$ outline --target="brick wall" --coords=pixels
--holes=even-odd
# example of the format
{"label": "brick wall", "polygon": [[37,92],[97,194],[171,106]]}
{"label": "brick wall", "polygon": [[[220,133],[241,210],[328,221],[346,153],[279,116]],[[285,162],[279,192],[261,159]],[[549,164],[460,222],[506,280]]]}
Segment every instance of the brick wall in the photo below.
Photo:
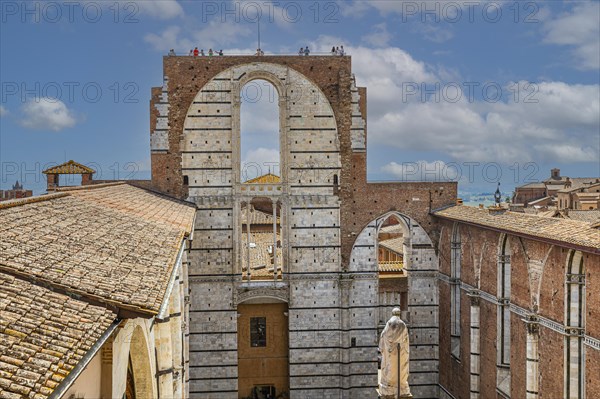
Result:
{"label": "brick wall", "polygon": [[[564,388],[565,292],[566,264],[571,249],[535,240],[509,235],[511,254],[511,391],[511,398],[526,398],[527,364],[527,326],[523,320],[531,313],[540,317],[539,330],[539,396],[543,398],[562,397]],[[494,302],[497,295],[497,258],[501,232],[460,223],[462,250],[462,275],[463,291],[480,288],[480,398],[496,397],[497,319],[497,306]],[[461,299],[461,360],[454,359],[450,351],[450,292],[447,277],[450,272],[450,238],[454,222],[442,220],[440,246],[440,356],[440,383],[456,398],[469,398],[468,384],[470,371],[469,340],[470,313],[465,306],[470,300],[465,294]],[[599,256],[585,253],[583,258],[586,271],[586,335],[597,342],[600,337],[597,311],[600,294],[599,282],[593,271],[599,268]],[[600,386],[596,378],[589,377],[598,373],[599,349],[590,345],[584,345],[586,364],[586,397],[596,397]]]}

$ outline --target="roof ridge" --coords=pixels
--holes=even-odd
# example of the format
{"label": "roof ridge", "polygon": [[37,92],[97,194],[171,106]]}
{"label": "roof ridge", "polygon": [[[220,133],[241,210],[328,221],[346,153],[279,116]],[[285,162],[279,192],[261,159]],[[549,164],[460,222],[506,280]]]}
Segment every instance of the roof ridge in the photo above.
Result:
{"label": "roof ridge", "polygon": [[[89,173],[93,174],[97,172],[96,171],[84,165],[79,163],[72,160],[68,160],[70,161],[54,166],[42,171],[43,174],[84,174]],[[70,170],[64,168],[71,168]]]}
{"label": "roof ridge", "polygon": [[34,196],[25,198],[11,200],[3,202],[0,202],[0,209],[6,209],[24,205],[52,200],[53,199],[65,197],[71,195],[68,193],[51,193],[47,194],[43,194],[38,196]]}
{"label": "roof ridge", "polygon": [[158,196],[171,201],[181,203],[181,204],[196,208],[197,206],[195,202],[175,197],[160,191],[151,188],[139,186],[132,183],[128,181],[124,181],[124,183],[134,188],[136,188]]}
{"label": "roof ridge", "polygon": [[79,191],[90,190],[100,188],[115,186],[120,185],[127,184],[126,181],[115,181],[115,182],[95,184],[84,185],[80,186],[73,186],[57,187],[54,191],[64,192],[75,191]]}

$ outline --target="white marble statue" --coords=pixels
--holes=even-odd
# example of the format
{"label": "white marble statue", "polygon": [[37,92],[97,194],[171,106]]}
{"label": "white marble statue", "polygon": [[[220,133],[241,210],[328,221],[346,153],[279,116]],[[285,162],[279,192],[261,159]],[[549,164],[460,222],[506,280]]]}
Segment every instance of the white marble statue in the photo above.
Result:
{"label": "white marble statue", "polygon": [[381,334],[379,345],[379,349],[382,355],[381,370],[381,377],[379,387],[380,394],[384,398],[399,398],[412,397],[408,383],[409,371],[409,343],[408,330],[405,323],[400,318],[401,312],[399,308],[393,308],[392,315]]}

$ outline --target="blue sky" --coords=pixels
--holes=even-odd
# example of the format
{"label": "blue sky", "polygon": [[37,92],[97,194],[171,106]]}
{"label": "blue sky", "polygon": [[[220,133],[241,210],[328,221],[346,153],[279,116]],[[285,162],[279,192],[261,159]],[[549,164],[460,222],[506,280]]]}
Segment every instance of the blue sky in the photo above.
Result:
{"label": "blue sky", "polygon": [[[375,180],[445,179],[459,177],[461,190],[493,191],[500,172],[503,191],[510,192],[516,183],[547,178],[550,168],[558,167],[569,176],[600,176],[600,5],[594,1],[501,2],[407,1],[304,1],[300,2],[228,1],[17,2],[2,0],[0,12],[0,188],[6,188],[18,179],[39,191],[45,185],[39,172],[46,165],[72,159],[91,165],[102,172],[102,178],[147,177],[149,166],[149,89],[162,83],[162,56],[171,48],[186,54],[192,47],[222,49],[228,54],[249,53],[256,49],[256,11],[261,10],[262,48],[268,53],[295,53],[299,47],[308,45],[313,52],[329,51],[332,45],[343,45],[352,58],[357,84],[368,88],[369,178]],[[275,146],[269,145],[277,124],[270,103],[245,104],[243,118],[254,116],[244,124],[253,138],[264,133],[264,139],[247,145],[245,159],[268,158]]]}

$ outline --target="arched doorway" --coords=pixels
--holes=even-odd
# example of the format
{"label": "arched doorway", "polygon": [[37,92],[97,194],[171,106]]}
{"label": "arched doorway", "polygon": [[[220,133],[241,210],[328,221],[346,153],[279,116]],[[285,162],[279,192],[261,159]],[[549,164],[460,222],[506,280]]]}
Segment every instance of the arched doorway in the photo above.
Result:
{"label": "arched doorway", "polygon": [[127,399],[138,399],[156,397],[154,390],[153,380],[151,370],[151,358],[149,355],[147,342],[141,327],[138,324],[135,328],[131,337],[131,342],[129,352],[126,387],[126,395]]}
{"label": "arched doorway", "polygon": [[[416,220],[399,212],[391,211],[371,221],[356,238],[350,257],[349,271],[356,273],[374,273],[376,282],[375,292],[366,292],[365,289],[370,287],[369,283],[357,286],[362,292],[350,295],[360,296],[364,300],[375,295],[377,309],[375,325],[375,333],[379,333],[380,321],[389,319],[392,314],[385,314],[388,307],[400,305],[406,309],[402,317],[409,329],[410,349],[410,375],[409,382],[412,394],[416,397],[438,397],[438,379],[439,357],[438,349],[439,341],[439,318],[438,314],[439,304],[438,278],[439,260],[432,242],[427,233]],[[380,265],[381,256],[385,260],[387,255],[380,251],[382,244],[388,239],[396,239],[394,265],[393,273],[406,275],[406,300],[403,305],[402,297],[389,304],[380,304],[380,286],[385,284],[381,278]],[[352,319],[348,328],[364,328],[364,325],[352,325]],[[395,287],[398,293],[403,288]],[[373,351],[373,359],[377,352]],[[373,338],[378,341],[378,336]]]}
{"label": "arched doorway", "polygon": [[135,388],[135,384],[134,373],[131,358],[131,356],[129,356],[128,361],[126,384],[125,399],[136,399]]}

